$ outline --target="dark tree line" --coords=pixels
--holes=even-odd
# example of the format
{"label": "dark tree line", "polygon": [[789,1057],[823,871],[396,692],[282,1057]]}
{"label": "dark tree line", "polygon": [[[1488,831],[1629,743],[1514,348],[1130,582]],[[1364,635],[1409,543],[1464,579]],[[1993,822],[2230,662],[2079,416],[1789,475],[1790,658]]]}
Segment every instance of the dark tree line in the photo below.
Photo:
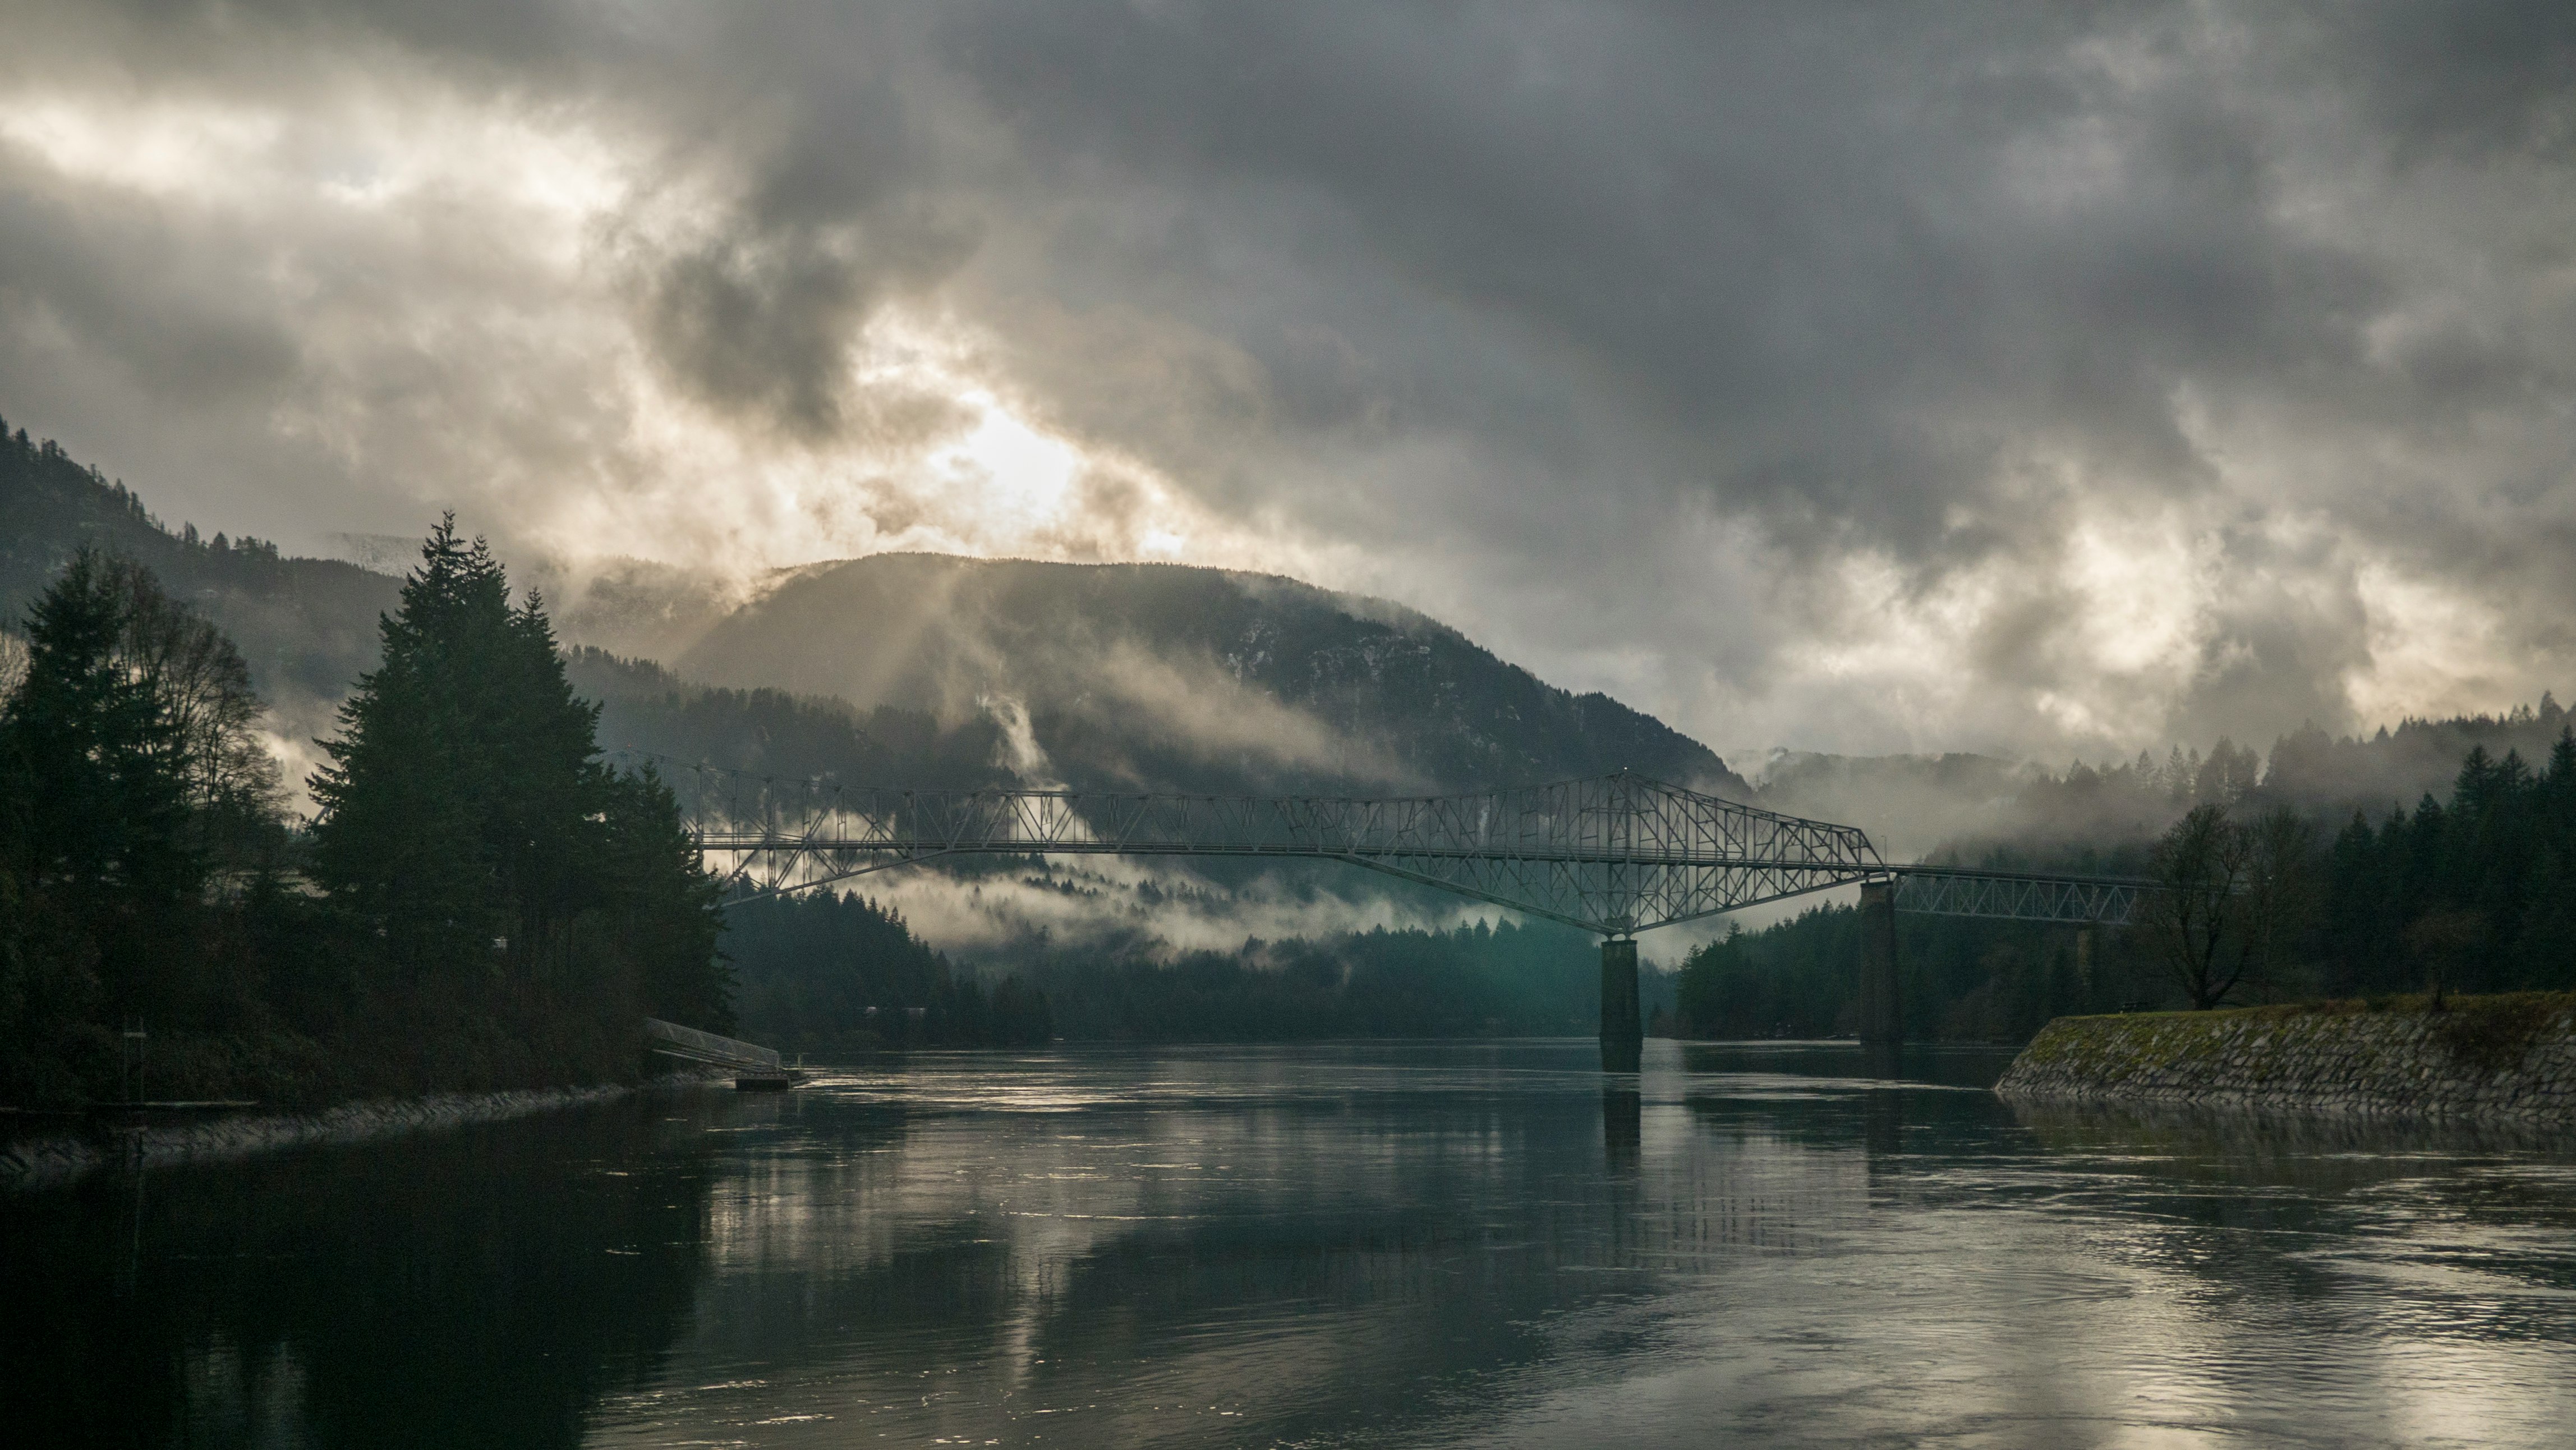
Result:
{"label": "dark tree line", "polygon": [[744,1032],[780,1050],[826,1058],[909,1047],[1043,1046],[1055,1034],[1048,997],[1015,975],[1007,976],[988,994],[975,979],[954,972],[944,957],[921,942],[893,910],[858,896],[825,892],[737,903],[729,911],[727,951],[736,963],[739,1017]]}
{"label": "dark tree line", "polygon": [[[730,908],[726,946],[738,974],[739,1011],[744,1033],[791,1051],[826,1056],[913,1045],[1032,1044],[1052,1035],[1075,1041],[1288,1041],[1343,1037],[1590,1036],[1598,1024],[1598,952],[1592,937],[1565,927],[1474,924],[1446,931],[1380,929],[1280,942],[1248,941],[1236,951],[1158,952],[1146,937],[1058,947],[1036,937],[998,950],[1009,971],[989,993],[916,938],[893,910],[857,896],[816,895],[740,903]],[[1665,1001],[1671,978],[1650,973],[1646,996]]]}
{"label": "dark tree line", "polygon": [[[2074,930],[2026,923],[1898,914],[1900,996],[1908,1036],[1919,1040],[2023,1041],[2056,1015],[2116,1010],[2160,989],[2158,968],[2126,933],[2097,932],[2088,951]],[[1705,1038],[1830,1037],[1858,1031],[1861,916],[1854,908],[1827,904],[1762,929],[1734,933],[1691,952],[1680,971],[1672,1029],[1676,1036]]]}
{"label": "dark tree line", "polygon": [[[1023,969],[1044,986],[1055,1005],[1059,1030],[1067,1039],[1145,1041],[1285,1041],[1342,1038],[1523,1036],[1591,1036],[1598,1028],[1600,955],[1591,935],[1551,924],[1476,924],[1445,930],[1381,929],[1271,942],[1250,940],[1234,951],[1187,951],[1165,961],[1145,952],[1101,947],[1032,952]],[[1663,999],[1669,978],[1652,972],[1642,989],[1654,1001]]]}
{"label": "dark tree line", "polygon": [[2480,746],[2462,764],[2447,805],[2427,794],[2412,811],[2394,810],[2376,826],[2357,814],[2330,847],[2322,938],[2329,988],[2347,995],[2423,990],[2480,992],[2576,988],[2576,736],[2563,731],[2537,773],[2514,750],[2495,760]]}
{"label": "dark tree line", "polygon": [[[171,598],[144,567],[98,550],[82,550],[33,604],[0,712],[0,1089],[5,1101],[52,1104],[121,1095],[309,1100],[352,1092],[514,1086],[631,1076],[639,1067],[637,1020],[645,1012],[720,1029],[730,1023],[715,886],[701,870],[671,794],[654,776],[613,773],[598,760],[595,708],[573,697],[539,598],[513,603],[499,565],[442,523],[382,624],[382,665],[359,680],[310,787],[321,810],[308,836],[289,831],[246,665],[223,633]],[[124,1030],[146,1031],[143,1082],[129,1077]]]}
{"label": "dark tree line", "polygon": [[[2139,1008],[2204,1008],[2306,997],[2576,989],[2576,734],[2561,728],[2545,766],[2536,773],[2511,749],[2500,760],[2474,745],[2459,768],[2447,803],[2427,794],[2413,810],[2394,809],[2377,824],[2357,813],[2328,846],[2313,821],[2282,803],[2268,776],[2257,791],[2241,760],[2223,767],[2242,783],[2186,810],[2137,866],[2167,888],[2147,898],[2133,927],[2082,934],[2070,927],[1938,917],[1899,916],[1900,978],[1909,1035],[1926,1039],[2021,1041],[2055,1015]],[[1675,1030],[1696,1037],[1829,1036],[1856,1029],[1860,919],[1850,908],[1822,907],[1759,931],[1737,933],[1693,952],[1681,975]]]}

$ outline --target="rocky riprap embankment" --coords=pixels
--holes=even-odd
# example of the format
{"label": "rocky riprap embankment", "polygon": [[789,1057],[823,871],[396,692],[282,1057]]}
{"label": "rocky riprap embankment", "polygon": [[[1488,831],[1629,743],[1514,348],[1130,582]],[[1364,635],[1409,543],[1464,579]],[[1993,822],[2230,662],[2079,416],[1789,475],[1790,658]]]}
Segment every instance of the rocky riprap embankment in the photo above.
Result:
{"label": "rocky riprap embankment", "polygon": [[187,1162],[226,1159],[304,1145],[353,1143],[384,1136],[494,1121],[614,1098],[636,1090],[631,1086],[608,1085],[580,1088],[510,1091],[357,1102],[305,1114],[231,1114],[197,1121],[150,1124],[137,1128],[95,1127],[89,1131],[25,1139],[0,1146],[0,1189],[38,1188],[66,1183],[102,1166],[121,1163],[156,1168]]}
{"label": "rocky riprap embankment", "polygon": [[2420,997],[2383,1003],[2340,1002],[2221,1011],[2062,1018],[2051,1023],[2023,1050],[1996,1087],[2004,1097],[2027,1100],[2251,1105],[2373,1115],[2495,1118],[2547,1123],[2576,1122],[2576,993],[2531,993],[2484,997],[2454,997],[2438,1012]]}

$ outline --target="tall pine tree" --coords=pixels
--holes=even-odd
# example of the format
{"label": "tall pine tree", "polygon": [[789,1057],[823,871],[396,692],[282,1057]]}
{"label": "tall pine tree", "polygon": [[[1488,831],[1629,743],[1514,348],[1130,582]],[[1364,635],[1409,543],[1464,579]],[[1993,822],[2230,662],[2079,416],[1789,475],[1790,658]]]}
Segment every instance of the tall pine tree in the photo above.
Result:
{"label": "tall pine tree", "polygon": [[339,738],[323,743],[331,762],[310,781],[321,812],[313,831],[313,877],[381,933],[387,957],[419,980],[441,975],[592,1004],[614,1015],[634,1008],[714,1027],[727,1021],[727,988],[714,947],[720,926],[715,888],[701,869],[669,793],[657,780],[618,778],[598,760],[595,705],[574,696],[539,596],[513,607],[504,573],[482,541],[464,542],[448,516],[427,540],[395,613],[381,621],[385,657],[341,708]]}
{"label": "tall pine tree", "polygon": [[314,827],[311,875],[385,937],[387,957],[416,971],[496,963],[491,943],[509,932],[509,906],[497,839],[506,835],[501,794],[526,765],[507,733],[511,611],[504,574],[483,545],[462,542],[449,516],[425,542],[421,564],[405,581],[397,613],[379,619],[384,658],[341,706],[339,738],[321,743],[331,761],[308,781],[320,811]]}
{"label": "tall pine tree", "polygon": [[203,863],[190,838],[189,751],[182,720],[126,649],[138,586],[165,607],[156,585],[95,548],[83,548],[29,612],[27,671],[0,717],[0,822],[18,870],[32,883],[51,886],[97,910],[115,902],[168,904],[191,894],[203,880]]}

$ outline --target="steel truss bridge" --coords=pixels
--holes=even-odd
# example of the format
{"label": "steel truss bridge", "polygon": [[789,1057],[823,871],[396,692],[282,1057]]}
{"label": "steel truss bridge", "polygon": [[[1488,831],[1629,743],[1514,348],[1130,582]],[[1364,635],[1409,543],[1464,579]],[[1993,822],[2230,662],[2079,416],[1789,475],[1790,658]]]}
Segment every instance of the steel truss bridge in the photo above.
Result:
{"label": "steel truss bridge", "polygon": [[674,783],[696,787],[690,826],[702,854],[736,889],[755,896],[798,891],[902,865],[961,856],[1182,856],[1337,861],[1615,938],[1840,886],[1890,885],[1895,910],[2071,924],[2126,924],[2148,882],[1886,864],[1861,829],[1760,810],[1626,772],[1541,786],[1444,796],[1372,799],[1313,796],[1229,796],[1042,790],[945,791],[850,787],[677,765]]}

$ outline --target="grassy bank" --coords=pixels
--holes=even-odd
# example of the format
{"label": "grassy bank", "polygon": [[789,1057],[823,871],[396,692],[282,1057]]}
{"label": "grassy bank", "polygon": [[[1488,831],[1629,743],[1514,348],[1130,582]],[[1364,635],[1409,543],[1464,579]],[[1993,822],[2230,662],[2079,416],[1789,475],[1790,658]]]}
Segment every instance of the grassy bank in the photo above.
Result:
{"label": "grassy bank", "polygon": [[2051,1022],[2023,1051],[1997,1088],[2007,1096],[2118,1101],[2241,1101],[2374,1112],[2552,1117],[2576,1115],[2576,992],[2531,992],[2434,1000],[2418,996],[2324,1001],[2231,1010],[2067,1017]]}

